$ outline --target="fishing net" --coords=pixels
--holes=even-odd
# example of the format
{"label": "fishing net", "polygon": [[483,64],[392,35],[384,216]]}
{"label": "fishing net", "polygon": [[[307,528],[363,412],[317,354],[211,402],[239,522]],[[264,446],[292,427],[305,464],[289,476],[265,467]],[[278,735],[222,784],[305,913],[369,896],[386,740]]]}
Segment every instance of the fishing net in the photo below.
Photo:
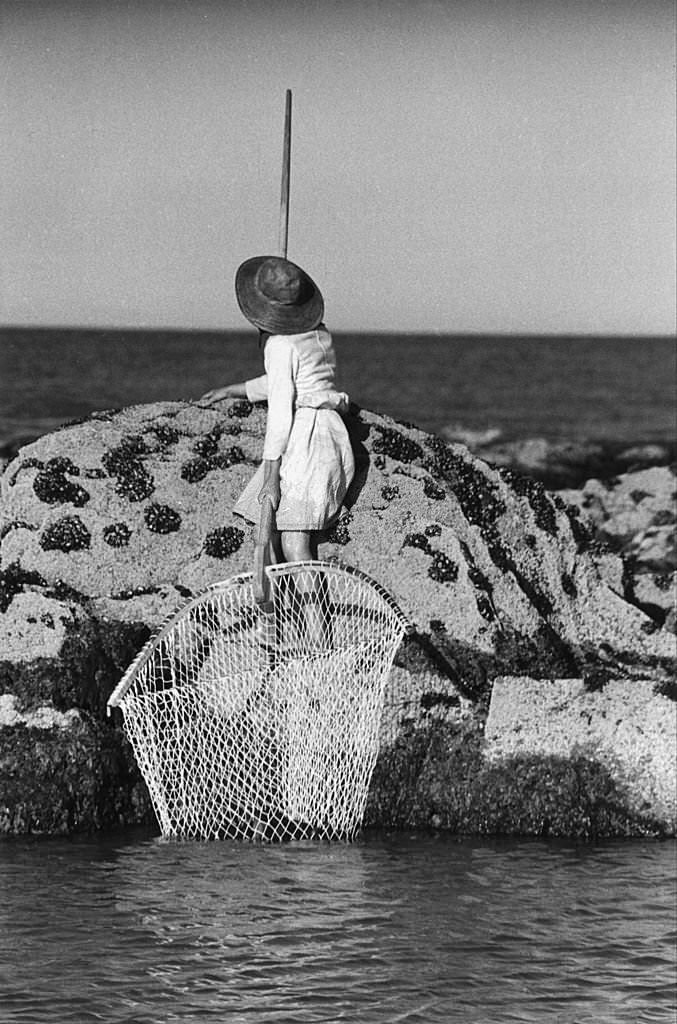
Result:
{"label": "fishing net", "polygon": [[273,599],[261,608],[254,600],[250,573],[212,586],[169,618],[133,662],[107,703],[123,710],[125,728],[149,791],[164,836],[277,840],[289,838],[351,839],[360,827],[377,752],[384,689],[396,651],[408,626],[404,617],[385,590],[358,570],[322,562],[303,562],[269,567]]}

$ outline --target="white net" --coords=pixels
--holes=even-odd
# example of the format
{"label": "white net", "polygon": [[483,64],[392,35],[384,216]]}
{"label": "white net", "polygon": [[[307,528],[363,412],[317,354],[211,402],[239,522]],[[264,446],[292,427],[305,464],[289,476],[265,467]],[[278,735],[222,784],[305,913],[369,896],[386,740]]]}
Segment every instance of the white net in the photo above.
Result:
{"label": "white net", "polygon": [[172,616],[140,653],[111,696],[108,707],[121,707],[126,731],[147,784],[164,836],[277,840],[296,838],[351,839],[359,829],[377,753],[384,689],[395,653],[409,624],[387,593],[362,572],[332,563],[302,562],[269,567],[273,601],[264,609],[255,604],[250,574],[213,585]]}

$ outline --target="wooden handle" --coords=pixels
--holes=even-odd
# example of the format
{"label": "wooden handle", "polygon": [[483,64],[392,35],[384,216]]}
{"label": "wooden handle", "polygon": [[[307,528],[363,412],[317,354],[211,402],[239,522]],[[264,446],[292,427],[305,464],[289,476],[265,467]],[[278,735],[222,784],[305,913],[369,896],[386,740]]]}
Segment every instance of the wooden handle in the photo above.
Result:
{"label": "wooden handle", "polygon": [[281,191],[279,237],[279,253],[283,258],[287,259],[288,239],[289,213],[290,181],[291,151],[291,119],[292,97],[291,90],[287,89],[286,94],[284,131],[283,152]]}
{"label": "wooden handle", "polygon": [[275,530],[275,513],[271,499],[266,496],[261,505],[261,514],[259,526],[258,541],[258,545],[268,544],[272,538],[273,531]]}
{"label": "wooden handle", "polygon": [[273,564],[275,560],[272,538],[273,533],[276,528],[276,517],[271,498],[264,498],[261,507],[261,515],[258,536],[254,551],[253,591],[255,601],[264,611],[272,611],[272,593],[270,580],[266,571],[267,566]]}

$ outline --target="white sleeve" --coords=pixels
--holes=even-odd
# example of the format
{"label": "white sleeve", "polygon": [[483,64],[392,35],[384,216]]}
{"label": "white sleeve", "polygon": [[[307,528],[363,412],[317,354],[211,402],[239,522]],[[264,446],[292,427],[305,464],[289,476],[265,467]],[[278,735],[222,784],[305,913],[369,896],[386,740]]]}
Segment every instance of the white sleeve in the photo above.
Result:
{"label": "white sleeve", "polygon": [[245,387],[247,399],[253,402],[267,400],[268,396],[268,376],[265,374],[262,376],[245,381]]}
{"label": "white sleeve", "polygon": [[268,382],[268,412],[263,454],[263,460],[276,460],[283,454],[287,446],[292,426],[295,394],[294,377],[294,367],[295,353],[292,345],[286,336],[278,335],[270,337],[266,346],[265,360]]}

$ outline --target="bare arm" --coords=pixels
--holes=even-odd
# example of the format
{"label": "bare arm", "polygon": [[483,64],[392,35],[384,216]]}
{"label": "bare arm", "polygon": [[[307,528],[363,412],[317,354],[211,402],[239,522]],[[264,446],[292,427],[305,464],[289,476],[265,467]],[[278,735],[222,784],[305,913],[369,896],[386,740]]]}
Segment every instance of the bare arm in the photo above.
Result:
{"label": "bare arm", "polygon": [[264,478],[262,487],[258,495],[258,501],[260,505],[266,497],[270,498],[274,510],[278,509],[280,501],[280,468],[281,458],[273,460],[263,460],[262,464],[264,468]]}
{"label": "bare arm", "polygon": [[246,386],[244,382],[234,383],[223,387],[210,390],[200,397],[200,401],[210,404],[228,398],[247,398]]}

